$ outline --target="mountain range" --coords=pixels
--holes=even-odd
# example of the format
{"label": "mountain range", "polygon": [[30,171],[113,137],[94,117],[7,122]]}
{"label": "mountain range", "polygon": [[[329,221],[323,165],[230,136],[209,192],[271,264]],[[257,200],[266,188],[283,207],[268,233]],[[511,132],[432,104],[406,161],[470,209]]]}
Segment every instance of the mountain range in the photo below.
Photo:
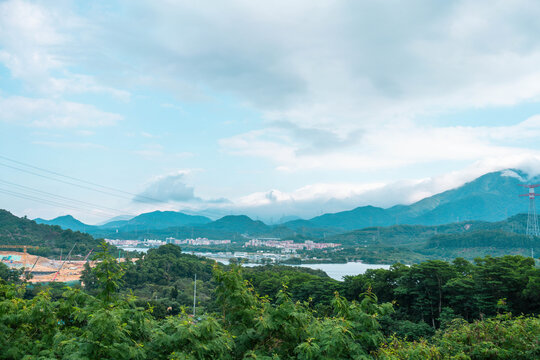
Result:
{"label": "mountain range", "polygon": [[61,216],[50,220],[46,220],[39,218],[35,218],[36,224],[57,225],[64,229],[69,229],[76,231],[87,232],[93,234],[106,232],[129,232],[136,231],[157,230],[171,227],[200,225],[212,222],[212,220],[206,217],[197,215],[188,215],[181,212],[167,211],[156,211],[148,213],[144,213],[127,220],[113,220],[101,225],[91,225],[85,224],[70,215]]}
{"label": "mountain range", "polygon": [[523,171],[510,169],[486,174],[457,188],[431,196],[409,205],[398,205],[388,208],[365,206],[346,211],[318,216],[308,220],[297,219],[274,226],[269,226],[260,221],[255,221],[244,215],[226,216],[215,221],[203,216],[185,214],[181,212],[167,211],[158,211],[141,214],[129,220],[115,220],[102,225],[87,225],[68,215],[49,220],[35,219],[37,222],[90,233],[96,236],[116,236],[121,238],[138,237],[142,235],[162,237],[172,236],[181,237],[200,236],[226,238],[231,238],[237,234],[248,234],[254,236],[268,236],[293,237],[299,234],[304,236],[321,237],[369,227],[382,227],[402,224],[415,225],[438,225],[466,221],[486,221],[493,222],[502,220],[514,215],[527,212],[529,202],[517,196],[521,193],[526,193],[525,189],[519,186],[525,182],[540,182],[540,178],[530,178]]}
{"label": "mountain range", "polygon": [[525,182],[540,182],[538,177],[530,179],[524,172],[517,170],[505,170],[486,174],[457,188],[443,192],[421,200],[410,205],[397,205],[386,209],[370,206],[359,207],[352,210],[318,216],[309,220],[296,220],[283,224],[291,229],[308,228],[337,228],[343,230],[350,230],[376,226],[387,226],[401,224],[437,225],[469,220],[492,221],[499,221],[528,210],[528,201],[517,196],[526,192],[524,188],[519,186]]}

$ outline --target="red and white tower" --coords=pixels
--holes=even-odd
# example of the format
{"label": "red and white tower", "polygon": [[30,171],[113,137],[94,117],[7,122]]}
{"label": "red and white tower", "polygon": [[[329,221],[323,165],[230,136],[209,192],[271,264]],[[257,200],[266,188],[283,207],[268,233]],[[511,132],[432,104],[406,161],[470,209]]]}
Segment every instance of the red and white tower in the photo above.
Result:
{"label": "red and white tower", "polygon": [[519,185],[529,189],[528,194],[522,194],[518,196],[522,197],[529,196],[529,207],[527,223],[527,228],[526,232],[527,236],[532,237],[536,237],[540,236],[540,233],[536,211],[535,202],[535,196],[540,196],[540,194],[535,193],[535,188],[540,187],[540,184],[529,185],[521,184]]}

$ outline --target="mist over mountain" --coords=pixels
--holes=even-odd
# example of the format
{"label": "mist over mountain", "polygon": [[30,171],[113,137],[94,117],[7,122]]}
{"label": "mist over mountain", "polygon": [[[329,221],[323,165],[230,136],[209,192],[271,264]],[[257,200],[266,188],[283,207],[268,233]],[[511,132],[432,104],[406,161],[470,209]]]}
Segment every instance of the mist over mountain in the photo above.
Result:
{"label": "mist over mountain", "polygon": [[444,224],[468,220],[497,221],[502,220],[516,214],[527,212],[528,208],[528,201],[518,196],[528,190],[518,185],[528,182],[536,182],[540,181],[538,177],[528,178],[527,174],[519,170],[505,170],[486,174],[455,189],[449,190],[421,200],[410,205],[397,205],[386,209],[370,206],[359,207],[352,210],[318,216],[309,220],[288,222],[283,225],[296,229],[303,227],[336,228],[347,230],[359,229],[374,226],[387,226],[399,224],[410,224],[433,225]]}
{"label": "mist over mountain", "polygon": [[96,224],[98,226],[105,225],[105,224],[117,222],[122,221],[126,221],[131,219],[135,216],[131,215],[119,215]]}
{"label": "mist over mountain", "polygon": [[[440,193],[423,199],[410,205],[398,205],[387,208],[364,206],[346,211],[325,214],[306,220],[295,217],[284,218],[283,220],[295,219],[280,224],[280,235],[299,234],[305,236],[324,236],[352,230],[370,227],[381,227],[401,224],[416,225],[436,225],[453,223],[463,221],[499,221],[528,210],[527,200],[518,196],[528,190],[518,185],[528,182],[540,182],[539,177],[529,178],[525,172],[518,170],[505,170],[486,174],[457,188]],[[156,211],[142,214],[127,220],[117,220],[98,226],[87,225],[68,215],[49,220],[36,219],[36,222],[59,226],[79,231],[85,231],[98,236],[111,236],[122,233],[136,235],[142,233],[155,234],[154,230],[160,230],[158,234],[164,234],[166,229],[175,229],[171,234],[199,235],[208,234],[215,234],[220,231],[227,235],[247,233],[255,236],[262,234],[271,235],[277,230],[261,221],[256,221],[245,215],[228,215],[214,221],[207,217],[172,211]]]}

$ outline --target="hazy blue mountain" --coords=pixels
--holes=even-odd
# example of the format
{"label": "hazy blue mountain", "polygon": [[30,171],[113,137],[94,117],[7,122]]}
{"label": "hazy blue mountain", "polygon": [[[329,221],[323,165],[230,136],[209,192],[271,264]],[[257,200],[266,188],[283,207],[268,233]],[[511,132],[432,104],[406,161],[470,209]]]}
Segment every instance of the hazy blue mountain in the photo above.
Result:
{"label": "hazy blue mountain", "polygon": [[[519,213],[525,212],[529,209],[527,199],[517,197],[522,193],[526,193],[527,189],[519,186],[528,177],[526,173],[518,170],[505,170],[486,174],[460,187],[429,197],[398,211],[397,215],[406,219],[413,219],[414,223],[437,224],[466,220],[498,221]],[[525,182],[536,182],[539,178],[532,178]]]}
{"label": "hazy blue mountain", "polygon": [[520,213],[528,212],[528,203],[526,199],[517,196],[528,191],[518,185],[525,182],[532,183],[540,182],[539,178],[527,179],[527,174],[518,170],[505,170],[489,173],[459,187],[424,199],[410,205],[399,205],[386,209],[370,206],[359,207],[352,210],[318,216],[309,220],[299,220],[285,223],[284,225],[296,229],[300,227],[329,228],[348,230],[359,229],[372,226],[388,226],[400,224],[411,224],[436,225],[470,220],[493,221],[499,221]]}
{"label": "hazy blue mountain", "polygon": [[100,230],[101,229],[117,229],[121,228],[126,225],[127,225],[129,220],[117,220],[115,221],[111,221],[104,224],[98,226]]}
{"label": "hazy blue mountain", "polygon": [[38,218],[34,219],[35,222],[39,224],[54,225],[60,226],[63,229],[70,229],[74,231],[89,232],[96,227],[91,225],[85,224],[70,215],[66,215],[64,216],[56,217],[56,218],[49,220]]}
{"label": "hazy blue mountain", "polygon": [[283,216],[278,220],[276,224],[282,224],[284,223],[293,221],[298,220],[302,220],[302,218],[298,216],[294,215],[286,215],[288,216]]}
{"label": "hazy blue mountain", "polygon": [[334,242],[349,245],[368,245],[379,244],[395,246],[407,246],[417,244],[423,244],[432,237],[444,234],[459,234],[478,231],[491,230],[503,230],[509,232],[522,234],[525,232],[524,221],[526,226],[526,216],[518,215],[509,219],[498,222],[472,221],[468,221],[438,225],[409,225],[405,224],[382,227],[369,227],[355,230],[331,236],[326,239],[330,242]]}
{"label": "hazy blue mountain", "polygon": [[163,229],[171,227],[191,226],[205,224],[211,222],[211,219],[203,216],[195,215],[188,215],[181,212],[169,211],[153,211],[155,212],[143,213],[129,220],[124,220],[114,221],[100,226],[101,229],[117,229],[120,231],[144,230],[153,229]]}
{"label": "hazy blue mountain", "polygon": [[311,219],[310,222],[319,227],[331,227],[349,229],[358,229],[373,226],[386,226],[392,224],[393,220],[394,220],[390,213],[384,209],[372,206],[365,206],[363,207],[359,207],[351,210],[333,214],[325,214]]}
{"label": "hazy blue mountain", "polygon": [[251,234],[255,235],[270,232],[271,227],[258,220],[253,220],[245,215],[229,215],[221,218],[215,221],[199,227],[201,228],[215,230],[219,230],[243,234]]}
{"label": "hazy blue mountain", "polygon": [[238,240],[243,239],[242,235],[254,236],[277,237],[289,236],[293,234],[293,230],[279,226],[269,226],[260,221],[256,221],[244,215],[230,215],[217,220],[203,224],[184,226],[176,226],[159,229],[145,229],[139,226],[136,230],[133,226],[125,226],[118,232],[114,229],[100,229],[100,236],[127,239],[140,239],[145,238],[164,239],[168,237],[174,237],[179,239],[197,237],[205,237],[211,239],[223,239]]}
{"label": "hazy blue mountain", "polygon": [[119,215],[102,222],[101,222],[95,225],[98,226],[102,226],[107,224],[116,223],[122,221],[126,221],[130,220],[135,216],[131,215]]}
{"label": "hazy blue mountain", "polygon": [[226,216],[214,221],[204,216],[192,215],[171,211],[157,211],[139,215],[129,220],[112,221],[98,227],[86,225],[70,216],[61,217],[51,220],[35,219],[39,222],[56,225],[74,230],[86,231],[96,236],[117,236],[122,233],[126,236],[161,236],[167,233],[171,236],[188,236],[184,234],[217,236],[220,231],[228,236],[232,234],[248,234],[253,236],[308,237],[325,237],[352,230],[373,227],[382,227],[405,224],[414,225],[437,225],[468,221],[486,221],[493,222],[502,220],[514,215],[527,212],[528,202],[526,198],[519,198],[518,195],[527,191],[518,185],[525,182],[540,182],[539,178],[527,179],[527,174],[518,170],[506,170],[486,174],[457,188],[423,199],[410,205],[398,205],[387,209],[371,206],[364,206],[346,211],[318,216],[308,220],[297,219],[275,226],[269,226],[260,221],[256,221],[244,215]]}
{"label": "hazy blue mountain", "polygon": [[117,232],[126,232],[164,229],[172,227],[193,226],[210,223],[211,219],[203,216],[193,215],[188,215],[180,212],[168,211],[155,211],[141,214],[128,220],[115,220],[99,226],[85,224],[70,215],[62,216],[50,220],[46,220],[39,218],[35,219],[35,222],[50,225],[57,225],[64,229],[69,229],[76,231],[87,232],[94,235],[101,236],[111,235]]}

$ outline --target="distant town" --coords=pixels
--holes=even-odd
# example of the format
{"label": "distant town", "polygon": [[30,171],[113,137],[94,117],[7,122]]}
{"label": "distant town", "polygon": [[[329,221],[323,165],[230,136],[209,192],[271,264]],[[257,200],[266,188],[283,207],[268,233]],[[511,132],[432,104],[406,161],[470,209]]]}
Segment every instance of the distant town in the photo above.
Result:
{"label": "distant town", "polygon": [[[158,247],[166,244],[185,245],[206,246],[210,246],[231,244],[231,240],[210,240],[206,238],[186,239],[181,240],[171,237],[169,237],[164,240],[147,239],[141,240],[104,239],[108,243],[120,247],[140,247],[144,248],[151,247]],[[334,243],[316,243],[310,240],[307,240],[302,243],[296,243],[291,240],[280,240],[276,238],[267,238],[265,239],[252,239],[246,242],[242,247],[267,247],[280,249],[284,252],[294,252],[297,250],[309,250],[331,248],[339,247],[342,244]]]}
{"label": "distant town", "polygon": [[[257,238],[251,239],[243,244],[234,243],[230,240],[210,240],[206,238],[196,238],[178,239],[169,237],[164,240],[151,239],[135,240],[111,239],[105,239],[106,242],[110,244],[126,250],[137,251],[146,251],[150,248],[156,248],[165,244],[186,245],[189,247],[205,247],[209,251],[185,251],[188,253],[213,258],[220,261],[228,260],[232,258],[243,259],[248,261],[257,263],[262,262],[280,262],[289,260],[293,258],[305,258],[307,257],[296,253],[302,251],[307,251],[338,248],[341,244],[335,243],[317,243],[311,240],[307,240],[301,243],[290,240],[282,240],[275,238]],[[246,251],[222,251],[224,246],[228,247],[233,244],[246,249]],[[212,251],[206,247],[216,247],[216,251]],[[318,258],[312,257],[315,261]]]}

